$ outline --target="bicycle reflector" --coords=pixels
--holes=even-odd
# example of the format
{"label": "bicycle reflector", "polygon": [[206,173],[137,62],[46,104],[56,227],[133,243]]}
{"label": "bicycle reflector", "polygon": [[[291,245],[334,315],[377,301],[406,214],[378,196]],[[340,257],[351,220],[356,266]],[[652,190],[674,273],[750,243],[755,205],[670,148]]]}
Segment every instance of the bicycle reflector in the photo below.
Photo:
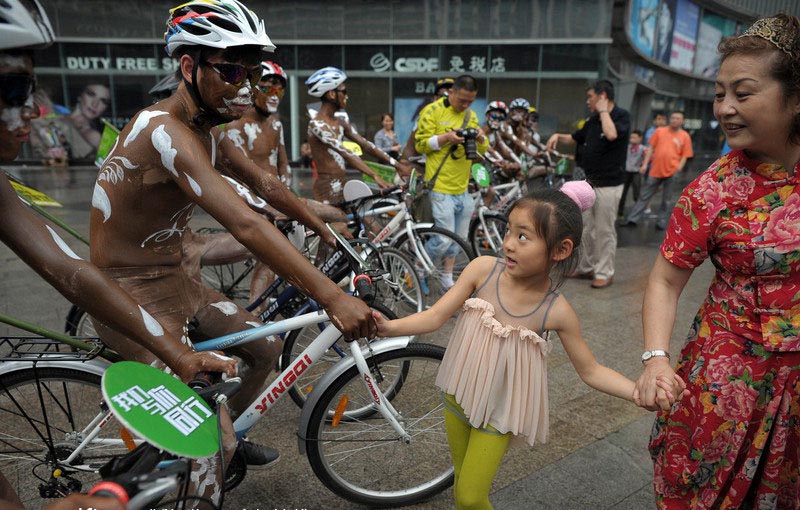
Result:
{"label": "bicycle reflector", "polygon": [[332,426],[334,427],[338,426],[345,411],[348,403],[349,399],[347,395],[343,395],[340,401],[337,406],[332,419]]}

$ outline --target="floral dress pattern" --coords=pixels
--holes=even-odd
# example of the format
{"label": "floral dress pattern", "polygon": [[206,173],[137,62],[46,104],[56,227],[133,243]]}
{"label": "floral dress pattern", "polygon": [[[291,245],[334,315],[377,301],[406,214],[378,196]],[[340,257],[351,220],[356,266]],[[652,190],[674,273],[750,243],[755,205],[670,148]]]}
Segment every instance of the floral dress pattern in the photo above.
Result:
{"label": "floral dress pattern", "polygon": [[708,257],[717,269],[706,298],[696,317],[676,368],[691,392],[669,411],[659,413],[651,434],[650,450],[654,460],[656,498],[660,509],[800,509],[800,324],[800,188],[800,164],[790,176],[782,166],[754,161],[741,151],[734,151],[719,159],[685,189],[674,209],[661,253],[671,263],[682,268],[696,268]]}

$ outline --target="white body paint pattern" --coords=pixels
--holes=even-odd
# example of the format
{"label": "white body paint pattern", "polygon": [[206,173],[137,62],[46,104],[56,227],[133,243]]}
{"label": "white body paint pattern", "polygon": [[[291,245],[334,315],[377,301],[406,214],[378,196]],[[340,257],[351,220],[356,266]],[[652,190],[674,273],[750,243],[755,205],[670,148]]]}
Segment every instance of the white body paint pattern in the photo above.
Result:
{"label": "white body paint pattern", "polygon": [[331,190],[332,193],[337,194],[341,192],[342,190],[342,185],[340,180],[338,179],[333,179],[330,184]]}
{"label": "white body paint pattern", "polygon": [[180,177],[175,168],[174,161],[178,151],[172,147],[172,139],[166,131],[164,125],[160,125],[151,133],[151,140],[155,149],[158,151],[161,156],[162,165],[171,173],[176,177]]}
{"label": "white body paint pattern", "polygon": [[226,106],[223,108],[217,108],[218,112],[223,113],[227,113],[232,111],[231,105],[243,106],[248,107],[252,105],[252,89],[249,82],[245,80],[245,85],[239,89],[236,98],[230,99],[222,98]]}
{"label": "white body paint pattern", "polygon": [[132,170],[138,168],[138,165],[133,164],[130,160],[122,156],[114,156],[107,159],[104,164],[102,170],[98,176],[97,181],[106,181],[114,185],[124,180],[125,176],[125,169]]}
{"label": "white body paint pattern", "polygon": [[326,122],[315,120],[309,122],[308,134],[316,137],[329,146],[328,152],[333,158],[342,170],[346,170],[345,161],[341,154],[343,153],[356,157],[358,156],[343,146],[342,142],[343,136],[343,127],[339,125],[336,133]]}
{"label": "white body paint pattern", "polygon": [[218,142],[215,138],[213,133],[210,133],[211,141],[211,165],[215,167],[216,161],[217,144],[224,138],[224,132],[222,132],[220,136],[220,140]]}
{"label": "white body paint pattern", "polygon": [[167,114],[167,112],[155,110],[151,111],[144,110],[139,114],[123,144],[123,147],[126,147],[137,138],[141,131],[145,129],[148,126],[151,119],[158,116]]}
{"label": "white body paint pattern", "polygon": [[225,361],[233,361],[233,358],[232,358],[215,353],[216,352],[209,351],[208,354],[220,360]]}
{"label": "white body paint pattern", "polygon": [[222,177],[232,186],[238,195],[246,200],[249,205],[255,208],[262,209],[266,207],[267,203],[260,197],[251,193],[249,189],[234,179],[223,175]]}
{"label": "white body paint pattern", "polygon": [[99,182],[96,182],[94,188],[92,199],[92,206],[100,211],[103,215],[103,224],[110,218],[112,212],[110,201],[105,191],[102,187]]}
{"label": "white body paint pattern", "polygon": [[47,229],[51,235],[54,241],[63,252],[68,256],[73,259],[80,260],[84,260],[76,254],[74,252],[66,243],[49,225],[45,225]]}
{"label": "white body paint pattern", "polygon": [[184,172],[184,174],[188,181],[190,185],[192,190],[198,197],[202,196],[202,190],[198,183],[194,180],[191,176]]}
{"label": "white body paint pattern", "polygon": [[209,305],[218,309],[227,316],[230,316],[236,314],[238,310],[237,306],[230,302],[225,301],[221,302],[213,303]]}
{"label": "white body paint pattern", "polygon": [[162,327],[158,321],[144,309],[139,305],[138,307],[142,316],[145,326],[149,333],[156,337],[164,336],[164,331]]}
{"label": "white body paint pattern", "polygon": [[24,127],[24,123],[22,119],[22,111],[23,107],[13,107],[9,108],[4,108],[0,114],[0,120],[10,132]]}
{"label": "white body paint pattern", "polygon": [[226,131],[228,137],[234,145],[242,151],[246,156],[246,152],[244,148],[244,140],[239,129],[230,129]]}
{"label": "white body paint pattern", "polygon": [[271,150],[268,156],[268,162],[271,167],[276,168],[277,168],[279,151],[277,147]]}
{"label": "white body paint pattern", "polygon": [[113,145],[111,149],[108,153],[100,166],[103,168],[113,155],[118,145],[119,141],[119,137],[118,136],[115,140]]}
{"label": "white body paint pattern", "polygon": [[[156,243],[164,242],[171,238],[174,235],[182,236],[185,226],[192,217],[194,203],[188,204],[173,215],[170,219],[173,223],[171,227],[155,232],[146,238],[141,244],[142,249],[151,240]],[[184,226],[178,227],[178,222],[182,222]]]}
{"label": "white body paint pattern", "polygon": [[254,143],[258,136],[258,134],[262,133],[262,129],[259,124],[255,123],[245,123],[244,128],[245,134],[247,138],[247,146],[248,150],[252,151],[254,147]]}
{"label": "white body paint pattern", "polygon": [[221,494],[221,487],[216,481],[218,469],[218,458],[215,454],[214,456],[206,457],[194,460],[195,468],[190,475],[190,479],[195,488],[195,492],[199,494],[205,494],[208,488],[212,488],[213,492],[211,498],[215,505],[218,504]]}

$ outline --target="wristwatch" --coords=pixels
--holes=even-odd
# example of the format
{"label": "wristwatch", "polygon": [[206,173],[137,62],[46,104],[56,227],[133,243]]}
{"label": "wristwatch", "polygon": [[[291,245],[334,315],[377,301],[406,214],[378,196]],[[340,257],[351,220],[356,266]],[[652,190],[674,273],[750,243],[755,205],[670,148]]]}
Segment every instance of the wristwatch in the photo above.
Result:
{"label": "wristwatch", "polygon": [[649,350],[644,352],[641,357],[641,361],[643,364],[647,361],[654,357],[667,357],[665,358],[670,359],[669,353],[663,350],[657,349]]}

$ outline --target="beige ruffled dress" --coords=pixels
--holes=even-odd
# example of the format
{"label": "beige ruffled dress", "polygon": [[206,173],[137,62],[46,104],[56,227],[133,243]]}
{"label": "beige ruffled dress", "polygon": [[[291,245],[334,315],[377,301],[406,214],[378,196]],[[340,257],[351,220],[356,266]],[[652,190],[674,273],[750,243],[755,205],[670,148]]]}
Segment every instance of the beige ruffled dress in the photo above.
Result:
{"label": "beige ruffled dress", "polygon": [[510,433],[532,446],[537,442],[546,443],[549,426],[548,393],[546,357],[553,347],[543,329],[548,312],[559,294],[552,289],[532,311],[523,315],[513,315],[506,310],[499,298],[499,277],[505,267],[505,260],[498,259],[490,275],[473,296],[465,302],[451,337],[437,376],[436,385],[446,393],[453,395],[464,411],[466,418],[473,427],[480,428],[490,425],[502,433]]}

